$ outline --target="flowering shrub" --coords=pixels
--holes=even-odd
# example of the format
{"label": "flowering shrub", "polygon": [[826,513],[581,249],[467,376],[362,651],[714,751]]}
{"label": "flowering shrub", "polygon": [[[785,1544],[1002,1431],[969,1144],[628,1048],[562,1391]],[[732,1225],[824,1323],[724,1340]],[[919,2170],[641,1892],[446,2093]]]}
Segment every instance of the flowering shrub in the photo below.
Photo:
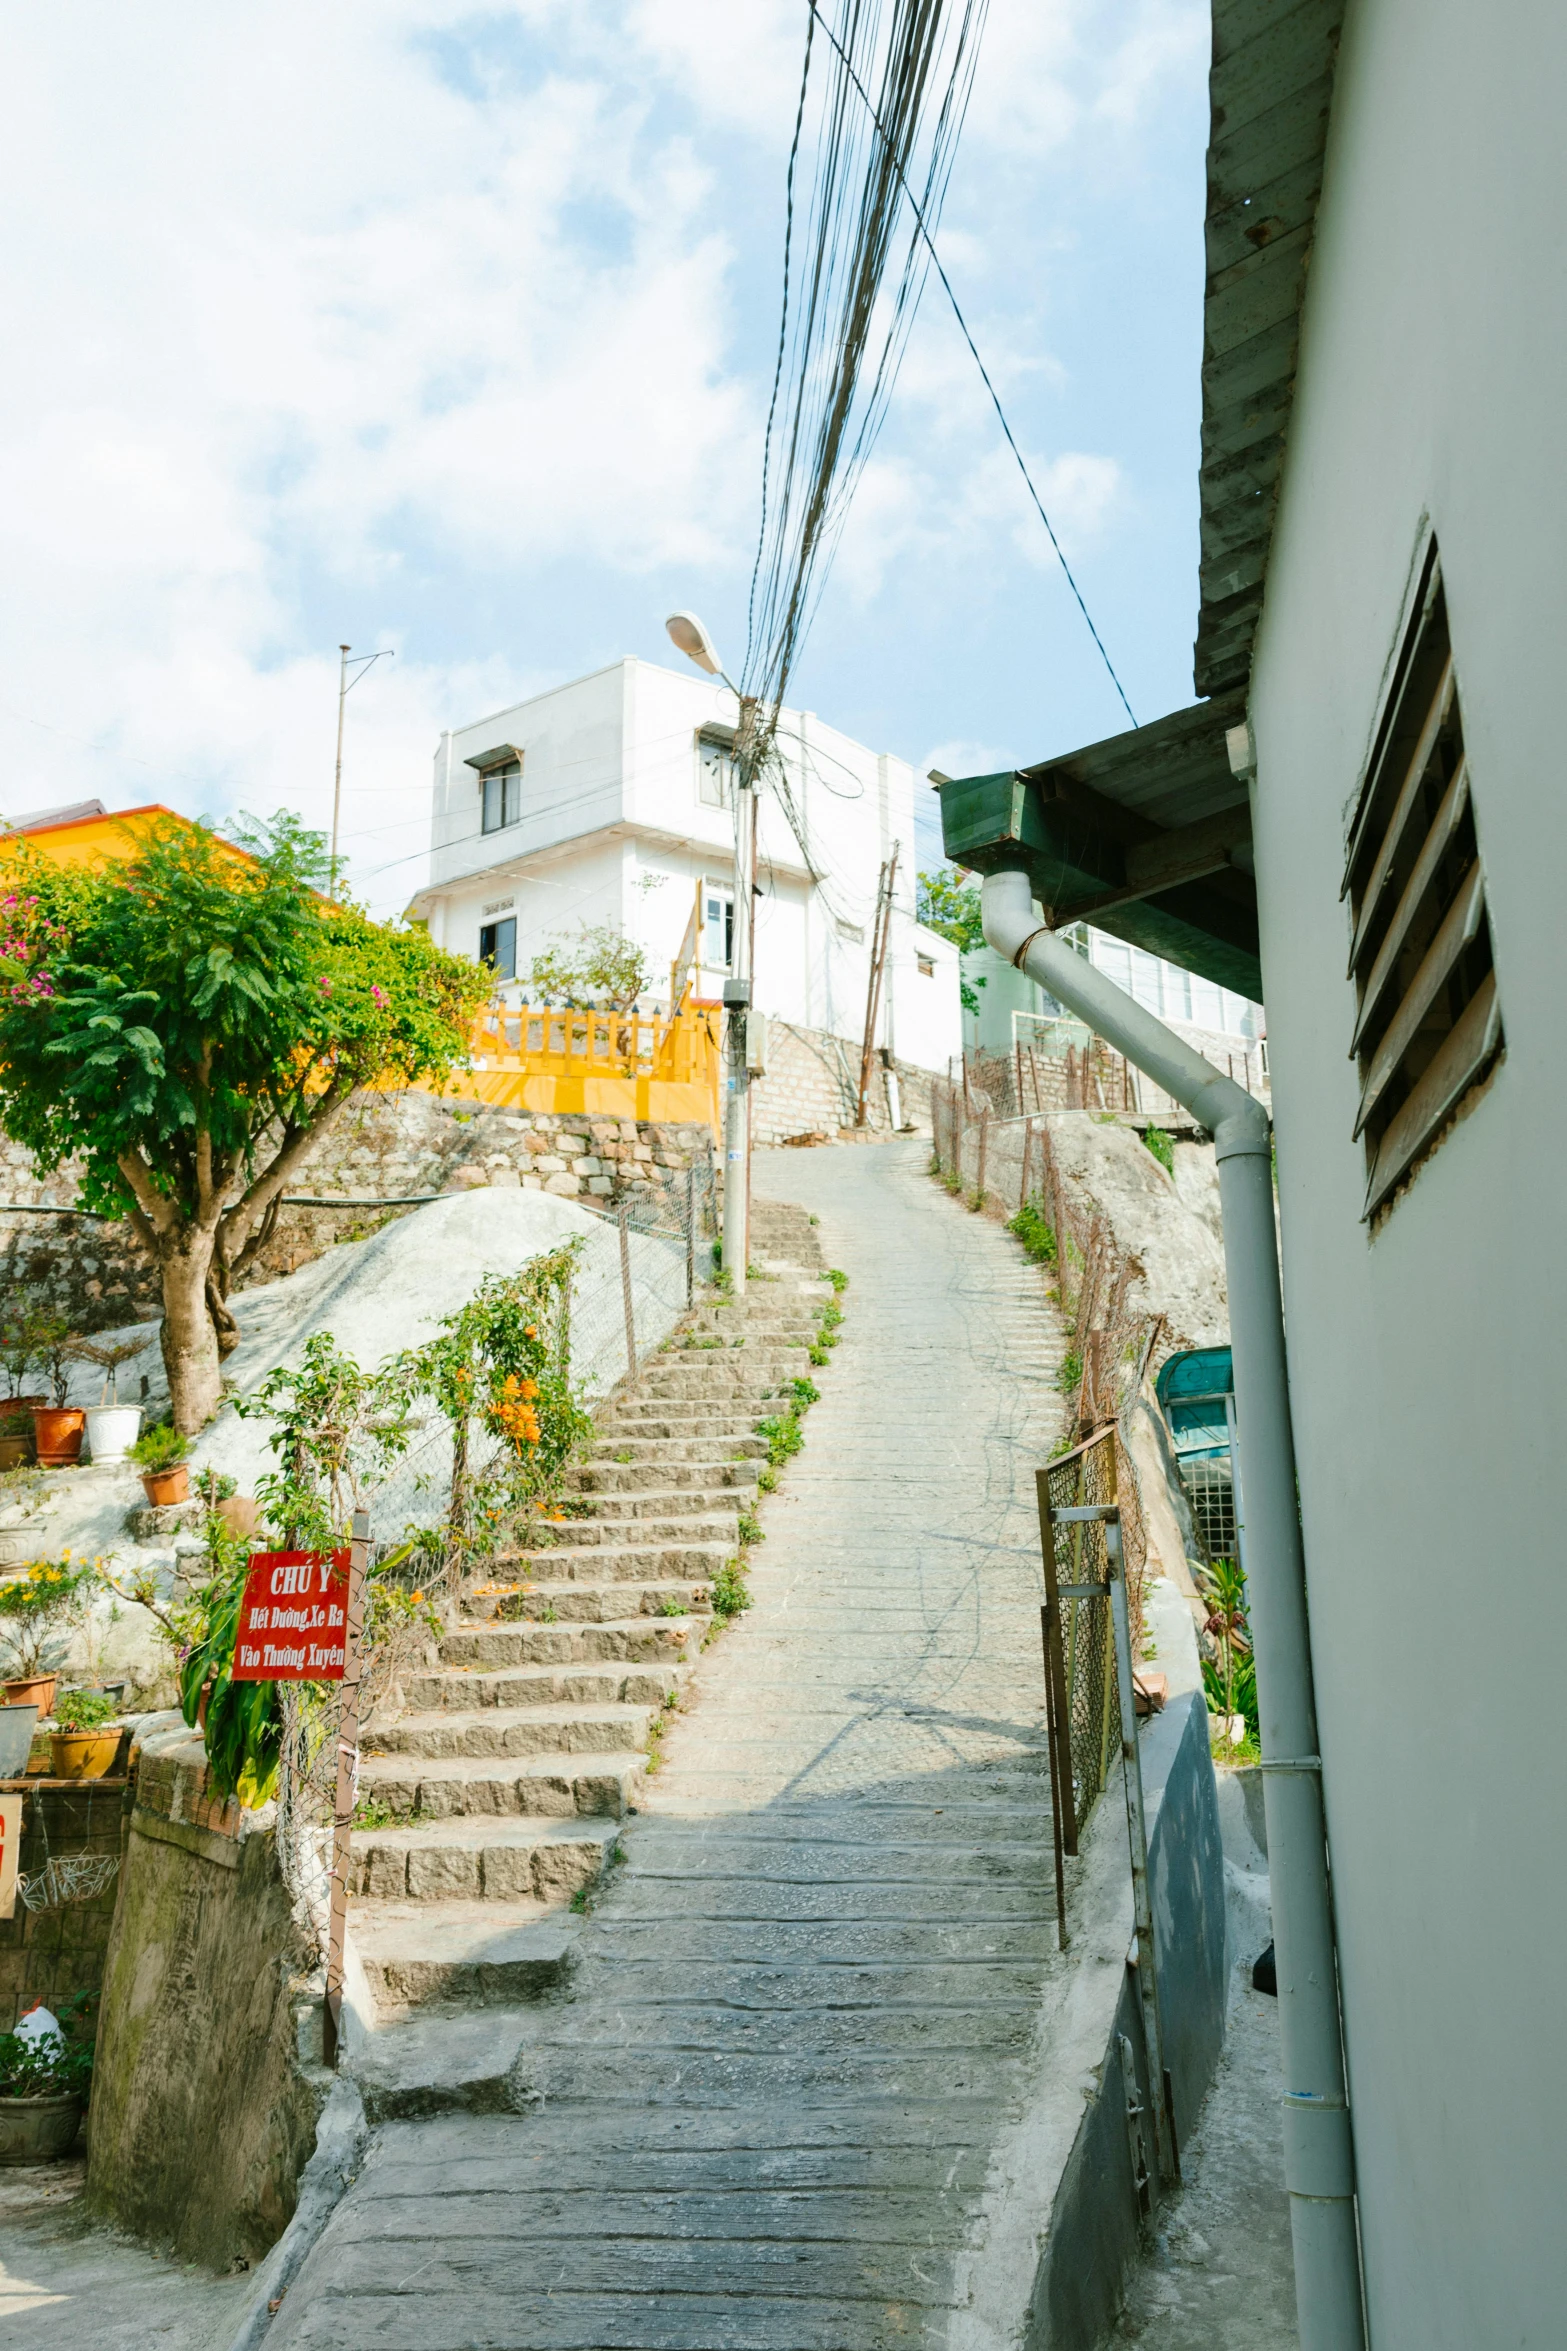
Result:
{"label": "flowering shrub", "polygon": [[68,1549],[55,1558],[34,1560],[25,1575],[0,1582],[0,1663],[9,1679],[33,1679],[57,1670],[65,1659],[68,1630],[85,1616],[91,1597],[101,1581],[101,1565],[96,1559],[79,1558]]}
{"label": "flowering shrub", "polygon": [[65,926],[50,917],[37,896],[23,896],[14,890],[0,900],[0,996],[18,1006],[51,998],[56,994],[55,980],[48,967],[49,960],[61,956],[69,940]]}

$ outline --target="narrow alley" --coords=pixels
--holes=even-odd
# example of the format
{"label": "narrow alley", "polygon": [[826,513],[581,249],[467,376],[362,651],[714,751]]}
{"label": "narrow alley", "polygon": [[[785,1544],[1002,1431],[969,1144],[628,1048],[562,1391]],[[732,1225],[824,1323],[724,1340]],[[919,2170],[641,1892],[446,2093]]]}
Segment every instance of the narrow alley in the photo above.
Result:
{"label": "narrow alley", "polygon": [[[1043,1291],[993,1222],[964,1215],[928,1180],[924,1141],[862,1149],[759,1154],[758,1191],[809,1210],[825,1262],[849,1273],[845,1325],[801,1454],[767,1508],[751,1609],[710,1652],[586,1934],[566,1994],[533,2012],[511,2080],[518,2111],[390,2122],[268,2333],[278,2351],[457,2351],[457,2346],[752,2345],[788,2350],[952,2341],[999,2142],[1022,2102],[1042,1983],[1057,1962],[1037,1643],[1037,1533],[1032,1475],[1059,1426],[1059,1338]],[[763,1211],[754,1253],[767,1260],[769,1216]]]}

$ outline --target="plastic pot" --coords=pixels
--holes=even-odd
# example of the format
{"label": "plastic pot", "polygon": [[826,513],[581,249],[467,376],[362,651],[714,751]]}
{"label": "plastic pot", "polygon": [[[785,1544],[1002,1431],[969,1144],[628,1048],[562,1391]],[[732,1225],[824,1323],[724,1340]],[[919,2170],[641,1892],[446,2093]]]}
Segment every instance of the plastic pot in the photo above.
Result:
{"label": "plastic pot", "polygon": [[79,1731],[58,1730],[50,1734],[51,1770],[55,1779],[94,1780],[104,1778],[112,1769],[120,1746],[121,1728],[117,1725],[99,1729]]}
{"label": "plastic pot", "polygon": [[86,1437],[92,1461],[96,1464],[121,1462],[137,1439],[142,1415],[140,1407],[112,1405],[88,1409],[86,1415]]}
{"label": "plastic pot", "polygon": [[79,1457],[86,1425],[86,1413],[84,1408],[47,1404],[32,1406],[35,1449],[39,1466],[56,1467],[73,1465]]}
{"label": "plastic pot", "polygon": [[80,2124],[84,2100],[79,2094],[70,2093],[51,2097],[0,2098],[0,2165],[27,2165],[58,2159],[69,2153]]}
{"label": "plastic pot", "polygon": [[141,1477],[148,1504],[159,1507],[181,1503],[189,1498],[189,1466],[182,1462],[165,1469],[144,1471]]}
{"label": "plastic pot", "polygon": [[39,1709],[36,1703],[0,1705],[0,1781],[25,1777],[31,1749],[33,1733],[39,1718]]}
{"label": "plastic pot", "polygon": [[37,1707],[40,1719],[46,1718],[51,1712],[57,1687],[57,1676],[50,1675],[9,1681],[3,1685],[6,1703],[11,1706],[28,1705]]}

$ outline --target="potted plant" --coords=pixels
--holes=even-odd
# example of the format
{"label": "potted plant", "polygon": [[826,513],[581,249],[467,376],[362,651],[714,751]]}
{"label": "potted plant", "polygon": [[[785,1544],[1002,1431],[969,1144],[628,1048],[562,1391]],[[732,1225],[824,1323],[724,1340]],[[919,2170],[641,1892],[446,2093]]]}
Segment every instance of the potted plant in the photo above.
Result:
{"label": "potted plant", "polygon": [[85,1429],[85,1409],[68,1405],[70,1365],[76,1358],[80,1343],[63,1318],[46,1317],[37,1322],[34,1360],[46,1370],[50,1386],[49,1400],[31,1405],[36,1455],[41,1467],[72,1466],[79,1457]]}
{"label": "potted plant", "polygon": [[34,1308],[15,1308],[0,1323],[0,1368],[5,1372],[6,1394],[0,1402],[0,1473],[32,1462],[33,1452],[32,1405],[47,1402],[47,1396],[24,1393],[27,1374],[37,1361],[37,1338],[42,1317]]}
{"label": "potted plant", "polygon": [[33,2164],[65,2156],[74,2142],[90,2086],[93,2058],[93,2039],[86,2015],[92,1996],[84,1993],[63,2004],[58,2020],[40,2007],[22,2019],[17,2030],[0,2036],[0,2165]]}
{"label": "potted plant", "polygon": [[176,1504],[188,1500],[189,1488],[188,1458],[191,1442],[166,1421],[144,1430],[129,1450],[128,1456],[141,1471],[143,1486],[148,1502],[154,1506]]}
{"label": "potted plant", "polygon": [[56,1559],[36,1559],[23,1575],[0,1581],[0,1665],[8,1704],[38,1704],[41,1718],[51,1712],[58,1673],[67,1655],[69,1630],[83,1618],[98,1574],[94,1564],[65,1552]]}
{"label": "potted plant", "polygon": [[112,1770],[121,1741],[118,1698],[110,1692],[77,1689],[64,1692],[54,1703],[55,1728],[50,1735],[51,1770],[55,1779],[100,1780]]}
{"label": "potted plant", "polygon": [[118,1401],[117,1382],[118,1369],[144,1352],[149,1340],[142,1338],[117,1341],[81,1340],[76,1350],[81,1359],[102,1368],[104,1379],[99,1405],[86,1411],[86,1437],[92,1461],[98,1465],[122,1462],[139,1435],[141,1406],[122,1406]]}

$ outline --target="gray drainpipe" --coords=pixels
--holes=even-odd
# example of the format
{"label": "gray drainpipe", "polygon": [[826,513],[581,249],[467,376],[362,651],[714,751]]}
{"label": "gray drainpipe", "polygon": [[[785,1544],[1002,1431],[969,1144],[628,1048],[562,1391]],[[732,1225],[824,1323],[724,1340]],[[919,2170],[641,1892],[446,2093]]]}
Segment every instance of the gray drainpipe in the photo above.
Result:
{"label": "gray drainpipe", "polygon": [[1354,2167],[1343,2052],[1274,1219],[1269,1119],[1262,1107],[1038,921],[1026,872],[988,874],[982,887],[985,941],[1080,1017],[1183,1105],[1214,1135],[1221,1199],[1248,1554],[1250,1617],[1257,1666],[1271,1891],[1283,2049],[1285,2165],[1290,2202],[1301,2351],[1362,2351],[1365,2342],[1356,2224]]}

